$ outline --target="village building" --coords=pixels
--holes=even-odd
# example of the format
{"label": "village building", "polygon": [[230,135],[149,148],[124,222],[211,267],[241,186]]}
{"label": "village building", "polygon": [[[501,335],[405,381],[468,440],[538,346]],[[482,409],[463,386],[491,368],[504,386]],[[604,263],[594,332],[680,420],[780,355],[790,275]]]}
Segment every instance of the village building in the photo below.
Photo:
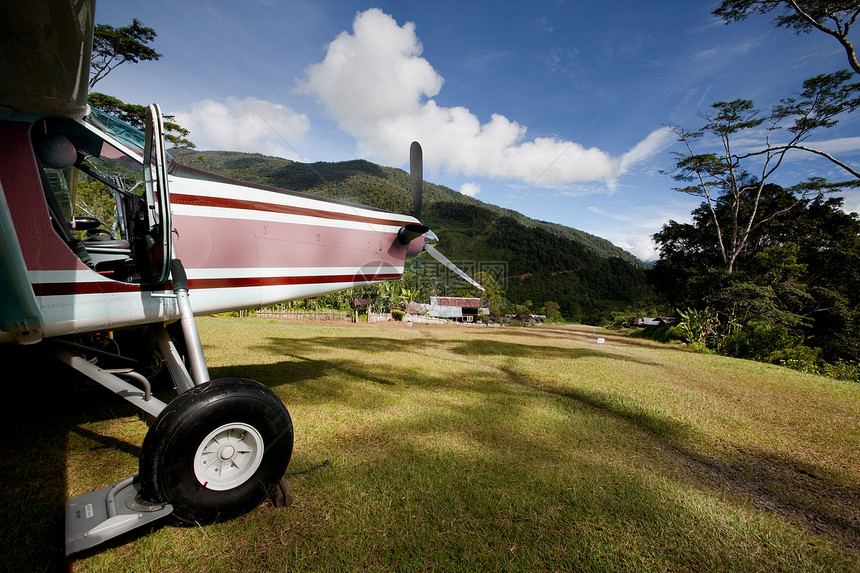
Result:
{"label": "village building", "polygon": [[424,304],[422,306],[426,311],[427,315],[432,317],[449,319],[460,322],[476,322],[479,315],[489,315],[489,309],[482,306],[482,299],[478,298],[448,297],[437,297],[430,297],[430,305]]}

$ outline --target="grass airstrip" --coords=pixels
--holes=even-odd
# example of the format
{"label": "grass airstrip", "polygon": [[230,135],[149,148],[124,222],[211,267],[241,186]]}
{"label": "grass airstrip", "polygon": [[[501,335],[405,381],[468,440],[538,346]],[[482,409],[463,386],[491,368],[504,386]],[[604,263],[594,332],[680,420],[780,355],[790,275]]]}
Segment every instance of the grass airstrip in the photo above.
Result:
{"label": "grass airstrip", "polygon": [[[539,571],[860,571],[860,386],[764,364],[703,354],[584,327],[485,328],[396,323],[352,325],[212,317],[198,320],[212,378],[243,376],[270,386],[288,406],[295,428],[295,446],[289,472],[300,472],[330,460],[330,465],[288,477],[296,499],[287,509],[264,505],[234,521],[208,526],[159,525],[70,559],[73,571]],[[4,470],[0,474],[0,570],[33,571],[62,567],[63,501],[137,473],[137,457],[147,426],[132,409],[105,391],[71,396],[16,424],[3,447]]]}

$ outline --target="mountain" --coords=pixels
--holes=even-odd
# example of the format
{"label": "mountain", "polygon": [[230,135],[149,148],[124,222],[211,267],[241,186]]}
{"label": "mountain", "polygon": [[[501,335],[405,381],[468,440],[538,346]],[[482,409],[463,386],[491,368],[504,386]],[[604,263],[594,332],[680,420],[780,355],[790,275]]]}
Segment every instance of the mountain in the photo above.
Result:
{"label": "mountain", "polygon": [[[595,323],[611,313],[647,298],[651,292],[644,279],[647,264],[602,238],[562,225],[531,219],[515,211],[488,204],[443,186],[424,182],[422,219],[439,237],[438,249],[454,262],[463,262],[467,271],[485,270],[502,278],[507,298],[518,305],[533,300],[535,310],[548,300],[557,302],[563,315],[570,320]],[[173,149],[170,155],[180,163],[245,181],[326,196],[405,213],[411,211],[410,175],[405,171],[360,160],[333,163],[321,162],[309,164],[251,153]]]}

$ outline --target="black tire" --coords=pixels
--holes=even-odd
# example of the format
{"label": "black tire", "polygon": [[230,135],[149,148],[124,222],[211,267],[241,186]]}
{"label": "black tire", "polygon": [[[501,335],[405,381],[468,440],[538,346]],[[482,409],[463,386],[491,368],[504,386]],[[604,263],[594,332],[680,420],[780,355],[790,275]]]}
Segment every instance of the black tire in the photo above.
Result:
{"label": "black tire", "polygon": [[268,388],[256,382],[243,379],[227,378],[212,381],[187,391],[175,399],[163,410],[149,430],[142,444],[139,469],[142,496],[152,501],[170,503],[174,508],[174,516],[183,522],[207,524],[237,516],[253,509],[263,501],[284,475],[292,454],[293,444],[293,429],[290,415],[279,398]]}

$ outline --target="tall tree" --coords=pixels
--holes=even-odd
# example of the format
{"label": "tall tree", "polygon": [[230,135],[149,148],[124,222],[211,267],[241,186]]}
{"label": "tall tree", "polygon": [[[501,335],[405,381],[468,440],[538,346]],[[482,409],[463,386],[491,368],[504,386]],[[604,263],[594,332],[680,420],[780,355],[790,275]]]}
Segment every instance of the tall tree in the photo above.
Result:
{"label": "tall tree", "polygon": [[[826,153],[803,144],[815,131],[837,125],[837,116],[860,107],[860,83],[848,83],[852,76],[851,72],[845,71],[818,76],[805,81],[799,98],[786,98],[766,113],[754,107],[753,102],[742,99],[712,104],[712,113],[701,114],[704,125],[693,131],[675,125],[671,126],[683,146],[682,151],[676,153],[676,179],[688,184],[675,190],[703,198],[710,214],[723,268],[729,273],[733,272],[736,259],[743,250],[761,216],[758,208],[765,185],[781,165],[789,151],[800,151],[824,157],[860,180],[860,170]],[[801,200],[828,187],[854,185],[855,181],[830,184],[820,178],[814,178],[794,188]],[[737,151],[734,145],[735,140],[749,136],[754,139],[762,128],[765,135],[759,149]],[[717,142],[719,151],[702,153],[693,148],[704,140],[706,146]],[[717,216],[716,207],[718,201],[728,206],[731,217],[723,219]],[[793,122],[784,130],[784,122]],[[789,134],[780,140],[780,134]]]}
{"label": "tall tree", "polygon": [[102,24],[96,25],[94,30],[93,45],[90,68],[90,77],[89,86],[90,90],[101,80],[117,67],[125,62],[154,61],[163,57],[148,45],[154,40],[157,35],[153,29],[142,25],[139,20],[134,19],[131,25],[118,28]]}
{"label": "tall tree", "polygon": [[[694,211],[692,225],[670,221],[653,237],[660,247],[660,258],[650,273],[652,284],[677,308],[710,308],[719,313],[725,334],[734,326],[753,322],[788,328],[821,348],[829,359],[847,358],[853,360],[860,358],[860,222],[857,215],[843,212],[841,199],[819,196],[799,200],[790,190],[769,183],[762,189],[758,206],[760,217],[736,261],[735,272],[729,273],[721,266],[722,258],[714,237],[712,209],[704,203]],[[726,227],[734,217],[733,206],[725,196],[713,205],[717,218]],[[745,202],[742,211],[752,209],[752,202]]]}
{"label": "tall tree", "polygon": [[724,19],[727,23],[743,20],[752,14],[764,14],[779,11],[774,21],[777,26],[793,29],[799,34],[818,30],[835,38],[845,50],[848,61],[855,73],[860,74],[860,64],[853,44],[848,38],[849,31],[860,14],[860,1],[856,0],[723,0],[721,6],[712,13]]}
{"label": "tall tree", "polygon": [[[127,62],[155,61],[163,57],[149,45],[158,36],[153,29],[142,25],[139,20],[135,19],[131,25],[118,28],[101,24],[95,26],[91,59],[88,104],[114,116],[135,127],[143,129],[145,125],[146,107],[141,105],[126,103],[116,97],[91,91],[97,83],[120,65]],[[165,138],[175,147],[196,148],[195,144],[188,139],[190,131],[174,121],[174,116],[164,115]]]}

